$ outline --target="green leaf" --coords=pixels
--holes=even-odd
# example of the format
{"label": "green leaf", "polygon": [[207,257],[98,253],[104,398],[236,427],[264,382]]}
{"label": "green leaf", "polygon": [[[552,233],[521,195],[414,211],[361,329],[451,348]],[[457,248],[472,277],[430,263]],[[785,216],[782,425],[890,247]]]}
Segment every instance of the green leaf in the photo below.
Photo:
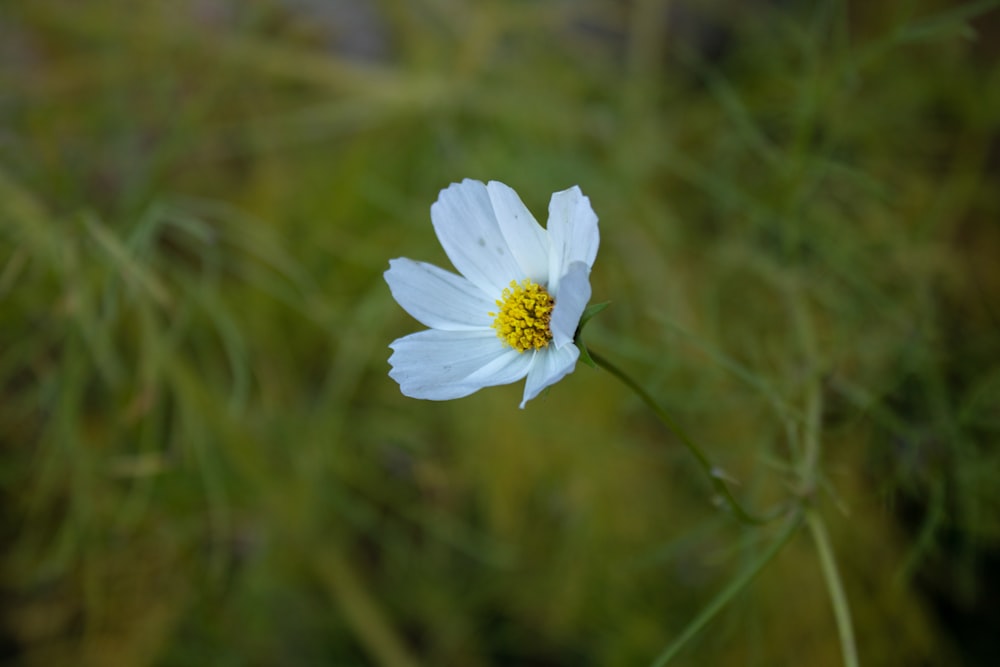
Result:
{"label": "green leaf", "polygon": [[596,369],[597,365],[590,355],[588,350],[582,339],[578,334],[575,341],[580,353],[579,360],[590,367]]}
{"label": "green leaf", "polygon": [[607,301],[601,303],[589,305],[582,314],[577,330],[577,337],[589,320],[609,306],[611,302]]}
{"label": "green leaf", "polygon": [[597,368],[597,365],[591,357],[582,338],[582,330],[589,320],[602,311],[610,305],[610,301],[589,305],[582,315],[574,337],[574,342],[580,350],[580,361],[592,368]]}

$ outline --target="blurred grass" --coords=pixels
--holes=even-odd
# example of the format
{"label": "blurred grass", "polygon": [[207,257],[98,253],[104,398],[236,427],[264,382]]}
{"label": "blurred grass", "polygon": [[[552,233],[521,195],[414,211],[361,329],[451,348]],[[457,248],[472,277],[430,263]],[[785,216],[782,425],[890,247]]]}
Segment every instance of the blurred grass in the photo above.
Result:
{"label": "blurred grass", "polygon": [[[1000,274],[997,3],[543,2],[347,2],[186,0],[180,3],[37,0],[0,5],[0,430],[3,440],[3,654],[12,664],[648,665],[735,574],[766,548],[776,528],[741,529],[718,511],[687,453],[612,379],[583,367],[521,413],[516,385],[441,404],[406,400],[386,374],[387,342],[418,327],[392,301],[380,276],[391,256],[447,263],[429,225],[428,207],[442,187],[465,176],[508,182],[543,219],[549,193],[579,183],[601,218],[603,246],[593,275],[595,300],[613,303],[588,329],[588,341],[634,371],[758,507],[788,496],[807,430],[809,386],[820,387],[823,458],[816,505],[827,520],[852,607],[862,664],[989,664],[1000,549]],[[837,637],[813,547],[798,538],[680,656],[681,664],[838,665]]]}

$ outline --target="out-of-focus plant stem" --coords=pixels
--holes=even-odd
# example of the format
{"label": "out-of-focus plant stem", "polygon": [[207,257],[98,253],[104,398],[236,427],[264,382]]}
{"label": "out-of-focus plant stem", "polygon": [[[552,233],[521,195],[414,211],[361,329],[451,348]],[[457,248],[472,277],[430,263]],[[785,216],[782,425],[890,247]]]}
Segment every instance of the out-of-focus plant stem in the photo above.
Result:
{"label": "out-of-focus plant stem", "polygon": [[675,641],[662,652],[652,664],[652,667],[662,667],[675,657],[691,638],[695,636],[720,611],[738,594],[749,585],[765,566],[774,558],[796,533],[802,522],[802,512],[798,509],[794,509],[790,513],[783,529],[771,545],[725,587],[688,625]]}
{"label": "out-of-focus plant stem", "polygon": [[813,503],[821,464],[822,393],[819,361],[814,330],[801,293],[793,286],[788,291],[788,300],[807,373],[809,377],[806,388],[805,404],[806,420],[804,427],[804,451],[799,465],[800,477],[800,503],[805,506],[805,521],[817,551],[823,578],[831,600],[845,667],[858,667],[859,663],[849,604],[836,563],[833,550],[823,518]]}

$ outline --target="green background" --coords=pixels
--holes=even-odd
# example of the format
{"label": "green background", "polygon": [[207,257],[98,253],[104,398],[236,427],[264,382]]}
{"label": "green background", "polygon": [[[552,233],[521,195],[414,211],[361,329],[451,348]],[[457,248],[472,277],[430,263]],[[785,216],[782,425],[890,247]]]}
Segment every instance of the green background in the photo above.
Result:
{"label": "green background", "polygon": [[[392,300],[381,273],[399,255],[449,266],[430,226],[429,206],[447,184],[466,178],[505,181],[544,223],[549,194],[578,183],[600,217],[602,244],[592,276],[594,300],[612,302],[587,328],[587,342],[634,375],[725,472],[741,501],[762,509],[792,498],[825,521],[850,607],[862,665],[984,665],[995,659],[1000,552],[1000,23],[994,2],[413,1],[11,0],[0,3],[0,425],[2,497],[2,654],[8,663],[28,665],[647,665],[655,661],[710,601],[771,544],[781,526],[743,527],[713,501],[711,487],[681,443],[614,377],[584,365],[521,411],[519,383],[443,404],[406,399],[387,375],[388,342],[420,328]],[[815,544],[803,530],[676,657],[684,665],[837,665],[843,657]],[[808,489],[801,485],[806,451],[819,452]]]}

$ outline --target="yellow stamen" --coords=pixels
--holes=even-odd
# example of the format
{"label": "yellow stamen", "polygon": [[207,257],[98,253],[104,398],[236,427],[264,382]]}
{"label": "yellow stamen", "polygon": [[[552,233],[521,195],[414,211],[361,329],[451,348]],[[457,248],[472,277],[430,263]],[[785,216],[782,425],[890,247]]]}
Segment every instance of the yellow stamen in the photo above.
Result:
{"label": "yellow stamen", "polygon": [[549,324],[554,306],[554,301],[545,288],[526,278],[519,284],[512,280],[509,287],[503,290],[502,299],[495,302],[500,308],[499,313],[490,312],[489,315],[495,317],[493,325],[500,339],[519,352],[542,349],[547,346],[552,337]]}

